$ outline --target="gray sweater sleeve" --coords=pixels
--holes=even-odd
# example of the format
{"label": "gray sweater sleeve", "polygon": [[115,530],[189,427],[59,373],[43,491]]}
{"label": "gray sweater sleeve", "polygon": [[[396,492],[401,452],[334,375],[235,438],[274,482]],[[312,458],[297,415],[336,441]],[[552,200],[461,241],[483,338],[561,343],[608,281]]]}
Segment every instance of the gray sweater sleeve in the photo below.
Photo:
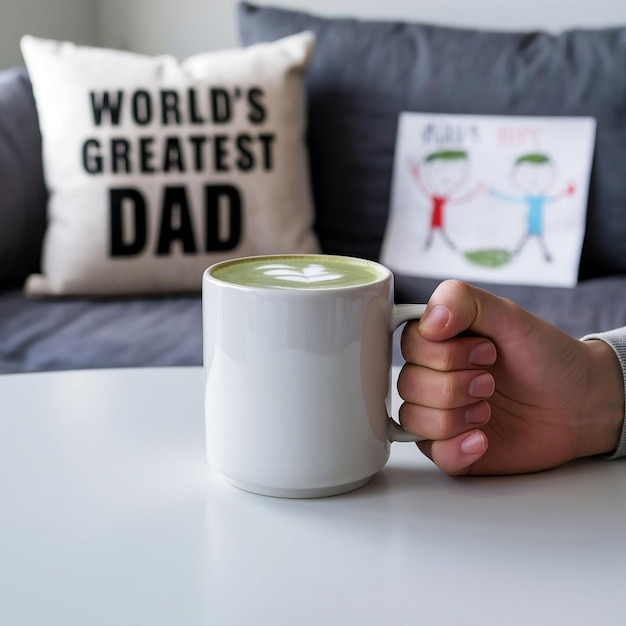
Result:
{"label": "gray sweater sleeve", "polygon": [[[624,388],[626,391],[626,326],[618,329],[596,334],[587,335],[581,339],[584,340],[599,339],[611,346],[617,357],[621,366],[624,383]],[[625,415],[620,441],[618,446],[614,453],[607,458],[612,459],[626,456],[626,417]]]}

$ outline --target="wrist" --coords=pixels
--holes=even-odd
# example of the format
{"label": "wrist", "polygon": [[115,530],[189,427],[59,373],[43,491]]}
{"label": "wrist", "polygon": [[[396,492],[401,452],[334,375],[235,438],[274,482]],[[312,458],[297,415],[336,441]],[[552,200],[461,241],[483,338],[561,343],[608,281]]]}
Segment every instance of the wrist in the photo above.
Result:
{"label": "wrist", "polygon": [[582,400],[578,423],[578,457],[612,453],[618,447],[624,421],[625,401],[623,372],[617,356],[610,345],[598,338],[582,342],[588,368],[587,383]]}

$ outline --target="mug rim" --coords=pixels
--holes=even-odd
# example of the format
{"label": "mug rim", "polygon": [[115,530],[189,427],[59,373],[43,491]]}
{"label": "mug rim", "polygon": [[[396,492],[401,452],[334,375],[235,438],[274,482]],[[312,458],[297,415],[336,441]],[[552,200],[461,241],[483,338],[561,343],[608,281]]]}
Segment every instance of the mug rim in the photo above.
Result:
{"label": "mug rim", "polygon": [[[346,255],[321,253],[278,253],[235,257],[216,262],[205,269],[203,273],[203,281],[205,280],[237,289],[270,292],[288,292],[302,294],[317,294],[327,292],[333,292],[361,290],[380,284],[393,279],[393,273],[389,268],[379,262],[364,258]],[[241,262],[265,259],[269,260],[286,259],[290,258],[301,259],[305,258],[324,259],[337,259],[341,262],[346,261],[353,261],[373,267],[380,273],[380,277],[366,283],[351,285],[327,285],[314,289],[304,289],[288,284],[277,286],[248,285],[232,282],[215,277],[212,272],[219,267],[235,262]]]}

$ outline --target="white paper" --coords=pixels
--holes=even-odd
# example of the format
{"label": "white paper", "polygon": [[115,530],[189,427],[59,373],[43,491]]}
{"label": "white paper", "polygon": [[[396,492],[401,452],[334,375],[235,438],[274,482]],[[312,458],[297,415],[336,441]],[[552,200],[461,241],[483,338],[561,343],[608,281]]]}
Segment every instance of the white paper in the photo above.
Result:
{"label": "white paper", "polygon": [[409,275],[498,283],[570,286],[576,285],[585,226],[588,189],[595,139],[595,119],[585,117],[519,117],[402,113],[399,120],[393,175],[390,214],[380,260],[394,271]]}

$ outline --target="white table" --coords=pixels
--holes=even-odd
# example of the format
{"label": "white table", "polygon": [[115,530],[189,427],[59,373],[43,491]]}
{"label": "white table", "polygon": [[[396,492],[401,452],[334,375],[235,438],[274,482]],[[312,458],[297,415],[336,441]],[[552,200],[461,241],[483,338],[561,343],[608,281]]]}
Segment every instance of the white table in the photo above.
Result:
{"label": "white table", "polygon": [[11,375],[0,377],[0,624],[8,626],[166,626],[477,625],[622,625],[626,623],[626,463],[589,460],[543,474],[509,478],[451,479],[441,474],[410,444],[394,444],[390,464],[369,485],[351,494],[320,500],[278,500],[239,491],[211,472],[205,462],[201,371],[198,367]]}

